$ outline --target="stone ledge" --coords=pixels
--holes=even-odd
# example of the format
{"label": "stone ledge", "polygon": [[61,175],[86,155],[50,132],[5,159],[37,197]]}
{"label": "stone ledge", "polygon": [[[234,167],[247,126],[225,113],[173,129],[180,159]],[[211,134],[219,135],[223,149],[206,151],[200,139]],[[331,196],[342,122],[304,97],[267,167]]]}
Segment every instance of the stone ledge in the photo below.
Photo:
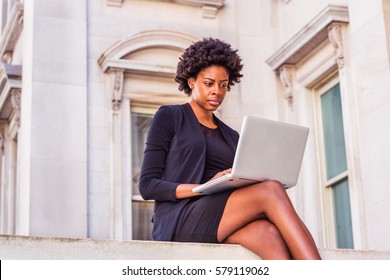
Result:
{"label": "stone ledge", "polygon": [[[239,245],[211,244],[140,241],[122,241],[89,239],[57,238],[14,236],[0,235],[0,259],[5,260],[14,260],[18,259],[27,260],[122,260],[202,260],[206,259],[225,260],[233,259],[248,260],[255,260],[260,258]],[[323,259],[334,260],[390,260],[390,251],[372,251],[350,250],[319,250]]]}

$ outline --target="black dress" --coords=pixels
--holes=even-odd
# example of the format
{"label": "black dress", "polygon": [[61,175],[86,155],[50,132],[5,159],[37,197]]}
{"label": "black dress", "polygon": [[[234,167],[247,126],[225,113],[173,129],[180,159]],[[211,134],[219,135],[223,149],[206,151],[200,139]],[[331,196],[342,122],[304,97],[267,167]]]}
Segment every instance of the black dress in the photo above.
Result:
{"label": "black dress", "polygon": [[[219,243],[217,236],[217,231],[226,203],[232,191],[228,191],[210,195],[194,197],[186,206],[181,213],[173,237],[173,241],[188,242]],[[206,182],[212,178],[216,173],[232,167],[234,158],[234,154],[227,144],[218,128],[213,129],[202,126],[206,141],[206,161],[204,173],[202,179],[202,183]]]}

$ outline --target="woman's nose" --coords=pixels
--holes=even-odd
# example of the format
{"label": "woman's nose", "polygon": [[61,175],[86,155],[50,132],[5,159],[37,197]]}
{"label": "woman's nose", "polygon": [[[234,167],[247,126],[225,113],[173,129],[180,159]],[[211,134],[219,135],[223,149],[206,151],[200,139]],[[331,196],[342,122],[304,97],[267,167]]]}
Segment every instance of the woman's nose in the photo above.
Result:
{"label": "woman's nose", "polygon": [[222,87],[220,85],[216,84],[213,90],[213,93],[217,95],[220,95],[222,92]]}

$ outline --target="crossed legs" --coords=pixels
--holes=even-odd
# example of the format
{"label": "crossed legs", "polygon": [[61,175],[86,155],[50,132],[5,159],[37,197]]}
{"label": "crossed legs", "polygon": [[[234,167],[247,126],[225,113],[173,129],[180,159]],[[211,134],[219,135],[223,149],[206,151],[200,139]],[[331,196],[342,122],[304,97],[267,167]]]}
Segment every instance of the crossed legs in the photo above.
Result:
{"label": "crossed legs", "polygon": [[263,259],[321,259],[315,243],[309,232],[297,214],[283,186],[278,181],[266,181],[261,183],[256,184],[234,191],[229,198],[226,204],[225,209],[218,228],[217,237],[219,241],[234,244],[240,244],[258,255]]}

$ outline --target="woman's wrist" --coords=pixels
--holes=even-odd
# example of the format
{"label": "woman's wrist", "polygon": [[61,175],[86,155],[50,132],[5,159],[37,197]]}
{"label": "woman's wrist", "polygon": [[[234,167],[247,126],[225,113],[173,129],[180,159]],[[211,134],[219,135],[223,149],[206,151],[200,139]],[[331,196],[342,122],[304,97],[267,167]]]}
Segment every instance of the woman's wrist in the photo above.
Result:
{"label": "woman's wrist", "polygon": [[177,199],[181,199],[186,198],[193,197],[201,195],[202,194],[196,193],[195,193],[191,190],[195,187],[201,185],[199,184],[181,184],[177,186],[176,191],[176,197]]}

